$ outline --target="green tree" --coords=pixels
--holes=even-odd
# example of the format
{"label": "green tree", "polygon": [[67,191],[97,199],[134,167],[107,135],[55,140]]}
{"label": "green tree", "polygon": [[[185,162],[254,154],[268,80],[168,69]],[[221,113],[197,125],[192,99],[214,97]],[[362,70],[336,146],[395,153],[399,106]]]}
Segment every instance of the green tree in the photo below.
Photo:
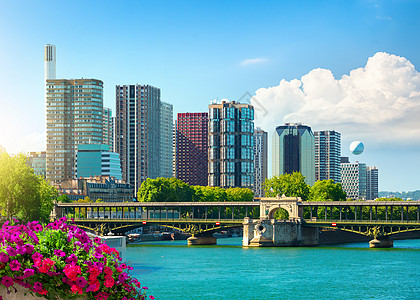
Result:
{"label": "green tree", "polygon": [[342,188],[341,183],[334,183],[334,181],[330,179],[331,180],[326,180],[318,181],[310,188],[310,192],[309,201],[346,201],[346,194]]}
{"label": "green tree", "polygon": [[275,176],[269,179],[265,179],[265,187],[266,196],[271,197],[282,196],[283,194],[288,197],[301,197],[302,200],[308,200],[310,187],[305,183],[305,177],[299,172],[294,172],[291,174],[284,174],[279,176]]}
{"label": "green tree", "polygon": [[4,152],[0,154],[0,206],[2,213],[8,219],[17,218],[23,221],[27,221],[38,220],[45,221],[49,220],[49,216],[53,205],[53,201],[57,199],[57,191],[52,187],[43,179],[35,175],[32,168],[28,167],[26,155],[20,154],[13,157]]}
{"label": "green tree", "polygon": [[40,201],[39,220],[45,222],[49,221],[51,212],[53,208],[54,202],[56,202],[59,194],[57,189],[53,186],[50,185],[46,180],[41,177],[39,181],[40,183],[39,187]]}
{"label": "green tree", "polygon": [[58,203],[59,202],[66,203],[70,203],[73,201],[67,196],[69,195],[63,194],[61,195],[57,198]]}
{"label": "green tree", "polygon": [[235,187],[237,188],[230,188],[226,189],[227,199],[227,201],[232,202],[239,202],[244,201],[248,202],[253,201],[254,197],[254,194],[252,190],[247,188],[241,188]]}
{"label": "green tree", "polygon": [[144,181],[138,191],[138,201],[141,202],[191,202],[193,199],[193,195],[194,191],[189,185],[181,180],[174,178],[166,178],[158,177],[160,178],[152,179],[148,178],[148,179]]}

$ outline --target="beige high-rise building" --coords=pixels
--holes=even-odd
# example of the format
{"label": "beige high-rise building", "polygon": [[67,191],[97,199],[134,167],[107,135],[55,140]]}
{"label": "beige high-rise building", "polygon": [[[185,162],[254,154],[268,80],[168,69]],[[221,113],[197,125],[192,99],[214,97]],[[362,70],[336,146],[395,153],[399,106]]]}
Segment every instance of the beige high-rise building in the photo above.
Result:
{"label": "beige high-rise building", "polygon": [[103,82],[96,79],[48,79],[46,82],[46,125],[47,137],[46,160],[46,178],[54,184],[58,184],[65,179],[73,178],[75,169],[75,153],[79,144],[101,144],[103,141]]}
{"label": "beige high-rise building", "polygon": [[122,170],[123,180],[131,184],[134,188],[136,194],[143,181],[149,178],[155,179],[160,176],[161,148],[161,123],[160,119],[161,113],[161,108],[160,89],[149,85],[116,85],[116,108],[115,131],[115,151],[120,154]]}

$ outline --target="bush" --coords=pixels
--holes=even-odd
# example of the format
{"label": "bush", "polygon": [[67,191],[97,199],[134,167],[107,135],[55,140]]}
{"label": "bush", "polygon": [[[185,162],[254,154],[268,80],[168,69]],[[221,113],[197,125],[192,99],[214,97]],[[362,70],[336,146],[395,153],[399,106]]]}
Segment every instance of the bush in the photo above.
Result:
{"label": "bush", "polygon": [[[91,240],[85,232],[77,227],[66,223],[67,219],[63,218],[44,226],[37,222],[31,222],[24,225],[15,220],[15,224],[5,223],[0,231],[0,271],[1,285],[5,286],[10,292],[15,292],[14,283],[24,287],[30,294],[47,299],[76,299],[84,297],[86,299],[146,299],[146,287],[142,287],[138,281],[130,276],[129,271],[133,268],[121,262],[118,251],[106,245],[97,237]],[[154,299],[153,295],[148,298]]]}

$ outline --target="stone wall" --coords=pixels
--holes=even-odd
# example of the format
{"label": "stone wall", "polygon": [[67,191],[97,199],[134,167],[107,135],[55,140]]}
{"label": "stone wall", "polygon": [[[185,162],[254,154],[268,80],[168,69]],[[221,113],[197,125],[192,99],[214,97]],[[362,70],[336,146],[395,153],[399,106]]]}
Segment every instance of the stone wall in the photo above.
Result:
{"label": "stone wall", "polygon": [[266,220],[245,218],[244,225],[243,246],[273,246],[277,247],[288,246],[315,246],[319,244],[319,234],[318,228],[306,227],[302,226],[301,219],[287,220],[274,220],[276,219]]}

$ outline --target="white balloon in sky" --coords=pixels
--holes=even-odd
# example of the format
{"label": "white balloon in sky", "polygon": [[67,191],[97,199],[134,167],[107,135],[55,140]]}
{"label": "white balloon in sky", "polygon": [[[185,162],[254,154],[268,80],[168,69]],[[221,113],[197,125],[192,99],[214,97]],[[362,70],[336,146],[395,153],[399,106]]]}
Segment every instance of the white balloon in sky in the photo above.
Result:
{"label": "white balloon in sky", "polygon": [[355,141],[350,144],[350,149],[351,153],[355,155],[359,155],[363,153],[364,149],[364,144],[360,141]]}

